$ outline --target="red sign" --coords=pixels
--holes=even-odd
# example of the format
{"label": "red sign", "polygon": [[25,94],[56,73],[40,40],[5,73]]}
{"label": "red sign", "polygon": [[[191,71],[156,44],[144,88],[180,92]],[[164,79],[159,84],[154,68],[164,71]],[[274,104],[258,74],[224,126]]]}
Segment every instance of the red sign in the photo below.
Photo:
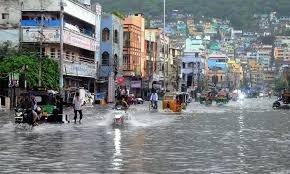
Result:
{"label": "red sign", "polygon": [[116,81],[117,84],[123,84],[125,82],[125,78],[123,77],[118,77]]}

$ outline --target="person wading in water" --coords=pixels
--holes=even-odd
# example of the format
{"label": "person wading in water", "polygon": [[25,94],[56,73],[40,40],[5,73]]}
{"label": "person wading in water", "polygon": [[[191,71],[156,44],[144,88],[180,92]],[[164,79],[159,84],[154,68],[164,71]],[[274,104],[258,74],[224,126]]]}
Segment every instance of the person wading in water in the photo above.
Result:
{"label": "person wading in water", "polygon": [[73,100],[74,112],[74,116],[75,114],[74,119],[75,124],[76,122],[77,116],[77,112],[79,112],[80,117],[79,121],[81,124],[82,115],[83,117],[82,111],[82,107],[84,104],[83,100],[80,98],[80,96],[79,92],[76,92],[76,94]]}

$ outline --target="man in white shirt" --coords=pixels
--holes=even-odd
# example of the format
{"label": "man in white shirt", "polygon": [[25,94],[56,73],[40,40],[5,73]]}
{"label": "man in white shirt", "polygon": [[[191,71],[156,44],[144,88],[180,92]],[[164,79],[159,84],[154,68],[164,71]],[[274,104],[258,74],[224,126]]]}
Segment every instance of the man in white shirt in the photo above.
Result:
{"label": "man in white shirt", "polygon": [[158,95],[155,90],[151,95],[150,98],[150,100],[152,104],[154,109],[157,109],[158,105],[157,106],[158,100]]}
{"label": "man in white shirt", "polygon": [[82,99],[81,100],[79,92],[76,92],[76,94],[73,100],[74,112],[75,116],[74,117],[75,124],[76,122],[77,116],[77,112],[79,112],[80,118],[79,122],[81,122],[82,116],[83,116],[82,111],[82,107],[84,103]]}

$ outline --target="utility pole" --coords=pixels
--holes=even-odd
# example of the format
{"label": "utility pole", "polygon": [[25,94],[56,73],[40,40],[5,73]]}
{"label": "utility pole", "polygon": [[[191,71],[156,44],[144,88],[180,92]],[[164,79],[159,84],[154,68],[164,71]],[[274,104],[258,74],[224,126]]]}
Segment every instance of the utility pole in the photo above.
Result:
{"label": "utility pole", "polygon": [[59,71],[60,75],[59,80],[59,87],[60,93],[62,96],[63,88],[63,62],[64,56],[63,58],[64,54],[63,46],[64,32],[63,28],[64,20],[64,13],[63,15],[64,8],[64,4],[63,0],[60,0],[60,50],[59,67]]}
{"label": "utility pole", "polygon": [[166,54],[165,47],[166,42],[165,35],[166,37],[165,33],[165,29],[166,23],[165,25],[166,19],[166,0],[163,0],[163,32],[164,48],[164,61],[163,66],[164,74],[165,90],[167,90],[167,83],[166,85],[167,81],[166,75],[165,71],[166,73],[165,66],[166,61],[165,58],[165,52]]}
{"label": "utility pole", "polygon": [[41,84],[42,80],[42,67],[43,51],[43,42],[44,36],[43,32],[44,20],[44,16],[43,11],[42,0],[41,2],[41,20],[40,35],[41,35],[40,38],[40,56],[39,54],[40,58],[39,65],[38,71],[39,69],[38,75],[39,77],[38,82],[38,86],[41,87],[42,83]]}

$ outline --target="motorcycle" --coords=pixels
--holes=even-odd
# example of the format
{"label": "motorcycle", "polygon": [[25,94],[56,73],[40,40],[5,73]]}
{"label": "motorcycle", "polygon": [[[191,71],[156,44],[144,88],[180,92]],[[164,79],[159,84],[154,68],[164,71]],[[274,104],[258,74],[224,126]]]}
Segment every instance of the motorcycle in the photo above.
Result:
{"label": "motorcycle", "polygon": [[20,108],[16,108],[15,111],[14,118],[15,116],[15,123],[19,123],[18,124],[22,123],[26,123],[30,125],[33,125],[33,115],[32,110],[29,110]]}
{"label": "motorcycle", "polygon": [[114,113],[113,114],[113,126],[122,126],[124,125],[124,121],[126,118],[127,114],[124,108],[120,106],[117,106],[115,109]]}

